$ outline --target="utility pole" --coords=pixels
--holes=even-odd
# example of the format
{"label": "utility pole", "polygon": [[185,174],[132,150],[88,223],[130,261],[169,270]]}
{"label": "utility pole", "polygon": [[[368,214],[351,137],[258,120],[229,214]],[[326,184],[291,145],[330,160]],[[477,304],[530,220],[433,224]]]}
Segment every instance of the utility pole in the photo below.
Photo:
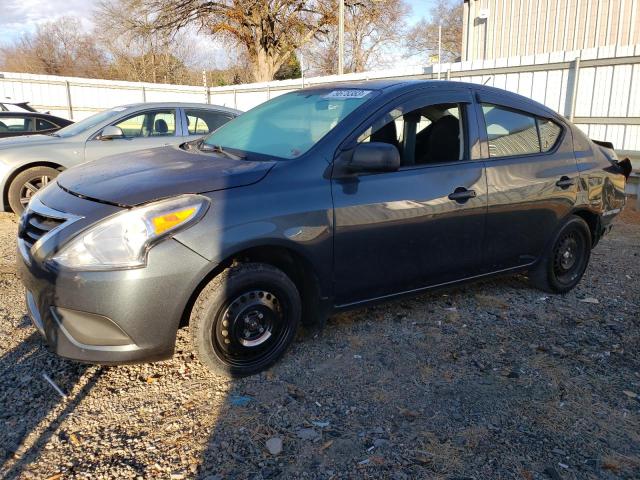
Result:
{"label": "utility pole", "polygon": [[438,30],[438,73],[437,77],[439,81],[441,78],[441,69],[442,61],[441,63],[442,43],[442,27],[441,23],[439,23]]}
{"label": "utility pole", "polygon": [[339,35],[338,44],[338,74],[341,75],[344,73],[344,27],[345,5],[345,0],[339,0]]}

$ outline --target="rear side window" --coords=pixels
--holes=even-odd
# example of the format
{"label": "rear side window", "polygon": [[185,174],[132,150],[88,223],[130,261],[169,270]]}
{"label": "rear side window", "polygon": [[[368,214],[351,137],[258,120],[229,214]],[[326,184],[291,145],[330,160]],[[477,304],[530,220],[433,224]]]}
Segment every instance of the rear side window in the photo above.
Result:
{"label": "rear side window", "polygon": [[489,157],[498,157],[515,156],[551,151],[557,143],[562,133],[562,127],[551,120],[489,104],[482,104],[483,112],[489,145]]}
{"label": "rear side window", "polygon": [[232,116],[221,112],[202,110],[185,110],[187,121],[189,135],[205,135],[215,130],[232,119]]}
{"label": "rear side window", "polygon": [[562,129],[559,125],[552,121],[547,119],[540,119],[539,117],[538,122],[541,144],[541,148],[542,152],[546,152],[552,150],[561,135]]}
{"label": "rear side window", "polygon": [[499,107],[492,105],[483,104],[482,108],[485,120],[489,145],[489,157],[501,157],[537,153],[541,152],[536,123],[536,118],[532,116]]}
{"label": "rear side window", "polygon": [[56,125],[48,121],[43,119],[37,118],[36,121],[36,130],[38,131],[54,129],[58,128]]}

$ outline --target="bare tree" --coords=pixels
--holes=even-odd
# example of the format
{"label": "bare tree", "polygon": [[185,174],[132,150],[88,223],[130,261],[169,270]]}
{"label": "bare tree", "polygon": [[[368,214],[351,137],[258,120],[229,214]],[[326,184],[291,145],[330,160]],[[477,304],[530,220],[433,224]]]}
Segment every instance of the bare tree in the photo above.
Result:
{"label": "bare tree", "polygon": [[[144,12],[138,0],[120,0],[99,2],[94,18],[96,26],[95,35],[108,52],[111,60],[109,71],[111,77],[125,80],[170,83],[190,83],[194,76],[187,66],[195,50],[192,39],[186,34],[173,35],[169,32],[157,30],[150,19]],[[202,80],[195,79],[198,83]]]}
{"label": "bare tree", "polygon": [[[345,0],[345,72],[360,72],[385,64],[384,58],[394,49],[400,47],[405,31],[404,25],[409,9],[403,0]],[[331,26],[320,38],[305,49],[306,55],[309,59],[314,71],[320,74],[337,74],[338,50],[338,36],[336,26]]]}
{"label": "bare tree", "polygon": [[9,71],[28,73],[88,77],[104,77],[106,72],[107,59],[91,35],[82,32],[81,24],[78,20],[70,17],[64,17],[58,20],[38,26],[34,33],[24,35],[13,44],[1,49],[2,57],[2,68]]}
{"label": "bare tree", "polygon": [[463,5],[461,0],[438,0],[431,11],[431,18],[422,20],[415,25],[407,36],[407,47],[410,52],[426,59],[438,53],[438,26],[442,25],[442,62],[456,61],[461,55],[463,20]]}
{"label": "bare tree", "polygon": [[190,26],[196,26],[201,32],[205,32],[240,47],[246,52],[253,77],[255,81],[267,81],[273,79],[280,67],[290,59],[294,51],[305,44],[325,29],[328,24],[335,21],[335,0],[183,0],[179,2],[172,0],[122,0],[138,8],[157,30],[175,32]]}

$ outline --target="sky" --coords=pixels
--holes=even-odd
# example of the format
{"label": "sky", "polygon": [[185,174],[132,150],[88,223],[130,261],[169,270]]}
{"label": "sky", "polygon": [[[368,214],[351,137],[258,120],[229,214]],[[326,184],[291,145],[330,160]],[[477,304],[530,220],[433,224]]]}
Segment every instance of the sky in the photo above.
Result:
{"label": "sky", "polygon": [[[79,18],[87,30],[91,28],[91,19],[94,1],[90,0],[0,0],[0,8],[2,12],[0,16],[0,44],[5,44],[11,42],[25,33],[31,32],[40,24],[57,19],[63,16],[71,16]],[[413,12],[409,20],[411,24],[428,15],[429,9],[435,0],[407,0]]]}

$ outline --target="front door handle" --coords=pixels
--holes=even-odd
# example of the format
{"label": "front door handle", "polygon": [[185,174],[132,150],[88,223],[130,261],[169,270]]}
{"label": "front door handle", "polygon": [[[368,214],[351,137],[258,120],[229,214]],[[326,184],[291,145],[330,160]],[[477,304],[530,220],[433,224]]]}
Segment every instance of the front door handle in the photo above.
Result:
{"label": "front door handle", "polygon": [[567,176],[563,176],[556,182],[556,186],[557,186],[563,189],[569,188],[570,186],[574,185],[574,181],[568,177]]}
{"label": "front door handle", "polygon": [[470,199],[476,197],[476,192],[473,190],[469,190],[463,187],[458,187],[453,192],[448,195],[448,198],[455,201],[459,203],[464,203]]}

